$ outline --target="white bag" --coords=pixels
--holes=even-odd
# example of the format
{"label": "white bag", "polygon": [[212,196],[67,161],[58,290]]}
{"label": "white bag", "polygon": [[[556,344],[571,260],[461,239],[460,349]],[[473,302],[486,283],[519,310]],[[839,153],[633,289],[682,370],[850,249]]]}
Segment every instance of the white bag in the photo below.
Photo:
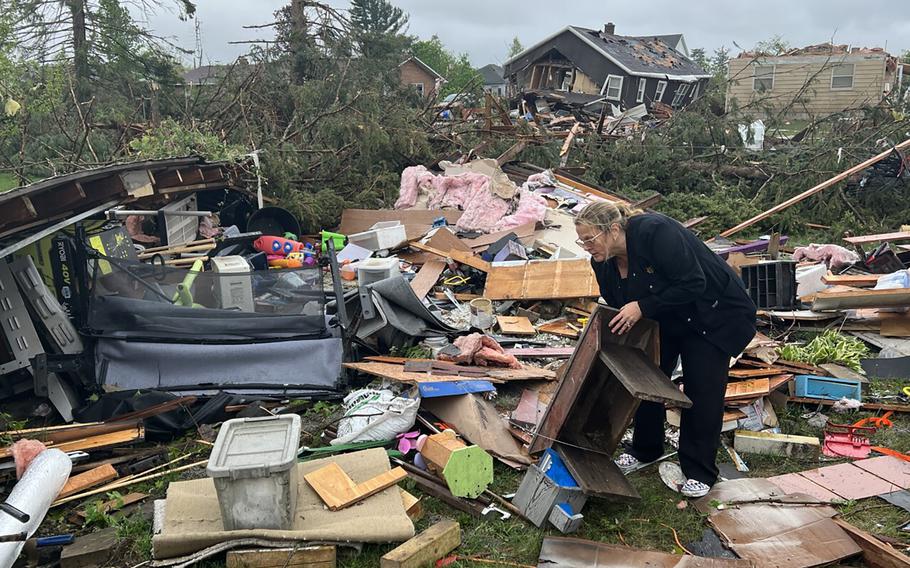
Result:
{"label": "white bag", "polygon": [[331,446],[364,441],[385,441],[394,439],[397,434],[406,432],[414,425],[420,404],[419,398],[411,399],[396,397],[391,390],[361,389],[350,393],[344,398],[345,415],[339,423],[337,439],[330,441]]}

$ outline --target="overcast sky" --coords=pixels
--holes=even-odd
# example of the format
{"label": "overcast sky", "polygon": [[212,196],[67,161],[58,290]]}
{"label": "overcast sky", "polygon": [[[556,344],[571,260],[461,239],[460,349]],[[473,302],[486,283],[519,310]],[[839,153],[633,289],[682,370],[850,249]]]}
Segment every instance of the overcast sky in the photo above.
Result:
{"label": "overcast sky", "polygon": [[[896,55],[910,48],[910,14],[901,1],[869,0],[765,0],[761,2],[731,2],[727,0],[616,2],[601,0],[460,0],[453,2],[426,0],[392,0],[410,16],[408,33],[426,39],[436,33],[450,51],[467,53],[475,66],[504,62],[511,39],[517,36],[526,48],[568,25],[597,28],[609,21],[615,22],[617,35],[637,35],[683,33],[689,48],[704,47],[710,52],[717,47],[726,46],[738,54],[737,45],[746,49],[777,34],[794,46],[802,46],[830,41],[866,47],[881,46]],[[280,0],[196,0],[204,63],[228,63],[248,50],[249,45],[230,45],[231,41],[269,38],[268,30],[245,30],[242,26],[271,23],[273,12],[289,2]],[[196,21],[179,21],[175,12],[163,9],[149,17],[148,24],[156,33],[174,38],[183,47],[194,50]],[[348,0],[327,0],[328,4],[345,10],[349,5]]]}

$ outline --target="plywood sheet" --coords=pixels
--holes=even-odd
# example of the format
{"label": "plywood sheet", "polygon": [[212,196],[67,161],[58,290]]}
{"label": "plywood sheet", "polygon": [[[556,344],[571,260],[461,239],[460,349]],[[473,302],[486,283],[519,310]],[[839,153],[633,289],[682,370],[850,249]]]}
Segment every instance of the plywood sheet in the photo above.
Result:
{"label": "plywood sheet", "polygon": [[473,249],[479,249],[488,247],[513,232],[522,241],[529,239],[535,232],[536,222],[531,222],[512,229],[488,234],[472,239],[462,239],[463,242]]}
{"label": "plywood sheet", "polygon": [[904,232],[896,232],[879,234],[855,236],[851,237],[845,237],[843,240],[851,244],[859,245],[880,242],[889,242],[910,240],[910,232]]}
{"label": "plywood sheet", "polygon": [[895,491],[901,488],[895,484],[885,480],[862,469],[850,462],[802,472],[801,475],[847,500],[857,500]]}
{"label": "plywood sheet", "polygon": [[882,456],[853,462],[854,465],[887,481],[895,485],[901,489],[906,489],[910,488],[910,462],[905,461],[892,456]]}
{"label": "plywood sheet", "polygon": [[488,273],[484,296],[493,300],[523,299],[527,300],[540,299],[569,299],[600,296],[599,288],[589,261],[585,259],[533,261],[522,264],[506,266],[493,266]]}
{"label": "plywood sheet", "polygon": [[910,317],[890,317],[882,320],[881,325],[880,334],[885,337],[910,337]]}
{"label": "plywood sheet", "polygon": [[600,355],[601,360],[635,398],[685,408],[693,406],[691,400],[683,394],[657,366],[654,362],[649,360],[642,350],[633,347],[611,344],[607,344],[602,347]]}
{"label": "plywood sheet", "polygon": [[[376,362],[360,362],[358,363],[345,363],[344,367],[353,369],[377,376],[401,382],[413,383],[455,381],[464,381],[467,377],[458,375],[442,375],[403,371],[402,365]],[[530,367],[519,369],[489,368],[488,373],[483,379],[493,382],[503,382],[521,380],[532,380],[537,379],[554,380],[556,377],[554,372],[549,370]]]}
{"label": "plywood sheet", "polygon": [[438,259],[434,259],[426,262],[420,269],[415,277],[410,283],[412,289],[417,297],[422,300],[435,285],[446,268],[446,264],[444,260]]}
{"label": "plywood sheet", "polygon": [[830,502],[838,502],[843,500],[839,496],[797,473],[793,473],[766,478],[788,494],[792,494],[799,493],[809,495],[823,501]]}
{"label": "plywood sheet", "polygon": [[342,213],[341,221],[338,232],[347,235],[369,230],[374,224],[384,221],[400,221],[405,227],[408,240],[419,238],[429,231],[434,220],[444,216],[448,224],[453,225],[460,219],[462,212],[455,210],[427,210],[423,209],[391,210],[345,209]]}
{"label": "plywood sheet", "polygon": [[527,317],[521,316],[497,316],[497,321],[501,332],[505,335],[519,335],[532,336],[537,335],[537,331]]}
{"label": "plywood sheet", "polygon": [[663,552],[645,550],[575,538],[559,537],[546,537],[541,548],[538,566],[568,568],[624,568],[633,566],[655,568],[748,568],[753,566],[752,562],[745,560],[701,557],[697,556],[671,554]]}
{"label": "plywood sheet", "polygon": [[342,509],[377,493],[396,484],[408,476],[400,466],[357,484],[353,481],[336,462],[332,462],[319,469],[305,475],[304,478],[332,511]]}
{"label": "plywood sheet", "polygon": [[769,394],[770,390],[770,383],[768,378],[761,378],[742,381],[729,382],[726,389],[725,400],[749,399],[756,398]]}

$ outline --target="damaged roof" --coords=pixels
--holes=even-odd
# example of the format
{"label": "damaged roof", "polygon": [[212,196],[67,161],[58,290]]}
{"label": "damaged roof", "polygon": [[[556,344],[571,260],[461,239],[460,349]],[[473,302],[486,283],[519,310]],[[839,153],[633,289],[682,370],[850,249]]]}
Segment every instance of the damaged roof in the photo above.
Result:
{"label": "damaged roof", "polygon": [[851,47],[845,44],[833,44],[829,42],[799,48],[795,48],[780,54],[770,54],[761,52],[756,50],[750,51],[745,51],[736,56],[739,58],[751,58],[763,56],[781,57],[796,56],[805,56],[818,55],[822,56],[841,55],[869,55],[878,54],[890,56],[883,47]]}
{"label": "damaged roof", "polygon": [[657,73],[680,76],[709,77],[706,71],[680,53],[658,36],[640,37],[622,36],[570,25],[569,29],[584,39],[632,75],[647,75]]}
{"label": "damaged roof", "polygon": [[611,62],[629,75],[690,82],[711,77],[704,69],[666,43],[665,39],[673,36],[649,36],[637,37],[608,34],[602,31],[575,26],[568,26],[537,43],[509,59],[504,64],[507,69],[526,56],[564,34],[569,34],[581,40],[598,54]]}

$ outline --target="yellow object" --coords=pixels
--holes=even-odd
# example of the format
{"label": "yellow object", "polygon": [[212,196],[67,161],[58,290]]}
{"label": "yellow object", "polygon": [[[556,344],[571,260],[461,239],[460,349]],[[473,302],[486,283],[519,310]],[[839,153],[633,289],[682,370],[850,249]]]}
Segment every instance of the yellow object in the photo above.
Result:
{"label": "yellow object", "polygon": [[908,387],[903,387],[902,391],[904,395],[910,397],[910,386],[906,386]]}

